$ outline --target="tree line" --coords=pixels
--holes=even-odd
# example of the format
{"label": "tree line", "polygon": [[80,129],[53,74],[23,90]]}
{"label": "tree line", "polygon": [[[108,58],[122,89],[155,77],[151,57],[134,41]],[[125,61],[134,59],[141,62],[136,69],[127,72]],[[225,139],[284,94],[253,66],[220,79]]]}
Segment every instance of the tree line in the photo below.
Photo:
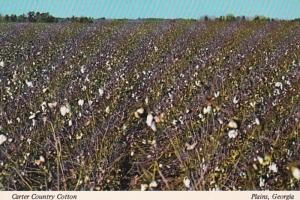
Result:
{"label": "tree line", "polygon": [[47,12],[45,13],[31,11],[26,14],[18,15],[13,14],[9,15],[8,14],[4,15],[1,15],[0,13],[0,22],[29,22],[36,23],[34,22],[51,23],[67,21],[85,23],[89,23],[93,22],[93,18],[89,17],[78,17],[72,16],[74,17],[63,18],[55,17]]}
{"label": "tree line", "polygon": [[[49,12],[44,13],[31,11],[26,14],[18,15],[13,14],[9,15],[1,15],[0,13],[0,22],[33,22],[31,23],[38,22],[47,23],[66,22],[64,21],[71,22],[87,23],[91,23],[96,20],[95,19],[90,17],[76,17],[74,16],[65,18],[55,17],[48,13]],[[255,16],[254,18],[250,18],[245,16],[234,16],[233,14],[229,14],[229,15],[217,17],[218,18],[211,18],[207,16],[200,18],[200,20],[207,21],[215,21],[213,20],[222,21],[252,21],[250,20],[257,21],[275,21],[276,19],[271,18],[263,16]],[[300,21],[300,17],[295,19],[291,21]],[[161,19],[151,18],[147,18],[147,19],[158,20],[163,20]],[[104,18],[99,18],[102,20],[106,19],[103,17]]]}

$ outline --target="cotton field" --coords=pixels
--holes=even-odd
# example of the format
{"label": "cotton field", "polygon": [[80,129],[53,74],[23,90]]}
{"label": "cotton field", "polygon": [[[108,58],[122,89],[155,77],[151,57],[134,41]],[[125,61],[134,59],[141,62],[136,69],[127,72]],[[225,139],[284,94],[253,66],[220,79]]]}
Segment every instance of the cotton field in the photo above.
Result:
{"label": "cotton field", "polygon": [[232,21],[162,20],[100,20],[94,23],[0,23],[0,190],[300,190],[300,23],[285,21]]}

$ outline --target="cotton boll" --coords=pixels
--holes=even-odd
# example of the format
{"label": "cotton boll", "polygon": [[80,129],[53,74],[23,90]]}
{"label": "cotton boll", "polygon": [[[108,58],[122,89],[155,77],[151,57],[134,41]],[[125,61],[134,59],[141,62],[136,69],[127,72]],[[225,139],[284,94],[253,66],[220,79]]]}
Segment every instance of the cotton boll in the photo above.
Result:
{"label": "cotton boll", "polygon": [[237,137],[238,133],[238,131],[236,130],[229,130],[228,135],[229,138],[233,139]]}
{"label": "cotton boll", "polygon": [[275,163],[271,163],[270,167],[269,165],[269,170],[274,172],[275,173],[279,172],[278,171],[277,165]]}
{"label": "cotton boll", "polygon": [[295,179],[300,180],[300,169],[297,167],[293,167],[295,166],[291,167],[292,174]]}
{"label": "cotton boll", "polygon": [[275,87],[280,88],[282,91],[283,87],[283,84],[280,82],[276,82],[275,85]]}
{"label": "cotton boll", "polygon": [[236,104],[239,102],[238,98],[235,96],[233,99],[233,103]]}
{"label": "cotton boll", "polygon": [[78,104],[79,106],[83,106],[84,102],[84,100],[80,99],[79,101],[78,99]]}
{"label": "cotton boll", "polygon": [[0,137],[0,145],[1,145],[5,142],[7,141],[7,137],[5,135],[1,134]]}
{"label": "cotton boll", "polygon": [[56,107],[57,106],[57,102],[52,102],[54,103],[48,103],[48,107],[52,109]]}
{"label": "cotton boll", "polygon": [[27,79],[25,82],[28,87],[33,87],[33,83],[31,81],[27,81]]}
{"label": "cotton boll", "polygon": [[189,178],[187,177],[185,177],[183,181],[185,187],[189,189],[190,188],[190,184],[191,182]]}
{"label": "cotton boll", "polygon": [[257,118],[255,118],[255,123],[256,125],[260,125],[260,120]]}
{"label": "cotton boll", "polygon": [[156,188],[158,185],[156,181],[152,181],[149,185],[150,188]]}
{"label": "cotton boll", "polygon": [[102,97],[104,93],[104,90],[101,88],[98,89],[98,90],[100,97]]}
{"label": "cotton boll", "polygon": [[209,104],[208,106],[203,108],[203,114],[210,114],[212,112],[212,108]]}
{"label": "cotton boll", "polygon": [[149,113],[147,116],[146,123],[149,127],[151,127],[153,119],[154,119],[153,115]]}
{"label": "cotton boll", "polygon": [[155,133],[157,130],[156,126],[153,115],[150,113],[147,115],[146,122],[146,123]]}
{"label": "cotton boll", "polygon": [[238,127],[237,123],[233,120],[230,120],[228,124],[228,127],[233,129],[237,129]]}
{"label": "cotton boll", "polygon": [[141,191],[146,191],[148,187],[148,185],[146,184],[141,184]]}
{"label": "cotton boll", "polygon": [[69,104],[65,104],[67,105],[63,105],[60,109],[60,112],[62,116],[64,116],[68,113],[70,113],[70,108]]}

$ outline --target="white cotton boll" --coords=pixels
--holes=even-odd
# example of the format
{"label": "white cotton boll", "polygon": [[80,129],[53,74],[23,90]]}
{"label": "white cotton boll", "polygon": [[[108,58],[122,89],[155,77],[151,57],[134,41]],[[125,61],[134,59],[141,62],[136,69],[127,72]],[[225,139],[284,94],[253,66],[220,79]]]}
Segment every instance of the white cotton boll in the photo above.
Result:
{"label": "white cotton boll", "polygon": [[69,120],[68,124],[70,128],[72,125],[72,120]]}
{"label": "white cotton boll", "polygon": [[233,129],[237,129],[238,127],[237,123],[233,120],[230,120],[228,124],[228,127]]}
{"label": "white cotton boll", "polygon": [[84,84],[81,89],[82,91],[86,91],[87,88]]}
{"label": "white cotton boll", "polygon": [[262,157],[258,156],[257,159],[261,165],[265,162],[264,161]]}
{"label": "white cotton boll", "polygon": [[190,184],[191,182],[189,178],[187,177],[186,176],[183,180],[184,185],[186,188],[190,188]]}
{"label": "white cotton boll", "polygon": [[98,90],[100,97],[102,97],[104,93],[104,90],[102,88],[98,89]]}
{"label": "white cotton boll", "polygon": [[294,177],[295,178],[298,180],[300,180],[300,169],[296,167],[291,167],[292,174]]}
{"label": "white cotton boll", "polygon": [[155,122],[153,121],[150,127],[155,133],[157,130]]}
{"label": "white cotton boll", "polygon": [[37,116],[36,115],[35,113],[32,114],[31,112],[31,116],[30,114],[29,119],[33,119]]}
{"label": "white cotton boll", "polygon": [[42,154],[39,158],[40,162],[44,163],[45,161],[44,155],[43,157]]}
{"label": "white cotton boll", "polygon": [[175,126],[178,122],[179,121],[174,119],[172,122],[172,126],[173,124]]}
{"label": "white cotton boll", "polygon": [[156,188],[158,185],[156,181],[154,181],[156,180],[152,181],[149,185],[150,188]]}
{"label": "white cotton boll", "polygon": [[105,110],[106,113],[109,113],[110,111],[110,107],[108,105]]}
{"label": "white cotton boll", "polygon": [[147,116],[146,120],[146,124],[150,127],[151,127],[153,119],[154,119],[153,115],[149,113]]}
{"label": "white cotton boll", "polygon": [[229,138],[233,139],[237,137],[238,133],[238,131],[236,130],[229,130],[228,135]]}
{"label": "white cotton boll", "polygon": [[155,53],[156,52],[158,51],[158,47],[156,46],[154,46]]}
{"label": "white cotton boll", "polygon": [[238,98],[235,96],[233,99],[233,103],[236,104],[239,102]]}
{"label": "white cotton boll", "polygon": [[146,123],[155,133],[157,130],[153,115],[150,113],[147,115]]}
{"label": "white cotton boll", "polygon": [[83,106],[84,102],[84,100],[80,99],[79,101],[78,99],[78,104],[79,106]]}
{"label": "white cotton boll", "polygon": [[138,108],[136,112],[140,114],[143,114],[144,112],[144,108],[139,108],[139,110]]}
{"label": "white cotton boll", "polygon": [[260,120],[257,118],[255,118],[255,123],[256,125],[260,125]]}
{"label": "white cotton boll", "polygon": [[25,82],[28,87],[33,87],[33,83],[31,81],[27,81],[27,79]]}
{"label": "white cotton boll", "polygon": [[134,114],[136,118],[140,118],[140,115],[144,113],[144,108],[141,108],[137,109],[137,110]]}
{"label": "white cotton boll", "polygon": [[276,82],[275,85],[275,87],[280,88],[282,91],[283,87],[283,84],[280,82]]}
{"label": "white cotton boll", "polygon": [[278,171],[277,165],[274,163],[273,163],[269,166],[269,170],[274,172],[275,173],[279,172]]}
{"label": "white cotton boll", "polygon": [[68,103],[67,105],[63,105],[60,109],[60,112],[62,116],[64,116],[68,113],[70,112],[70,107]]}
{"label": "white cotton boll", "polygon": [[1,134],[0,137],[0,145],[1,145],[5,142],[7,141],[7,137],[5,135]]}
{"label": "white cotton boll", "polygon": [[256,104],[256,102],[250,102],[250,106],[254,108]]}
{"label": "white cotton boll", "polygon": [[204,117],[201,113],[197,116],[201,119],[205,118]]}
{"label": "white cotton boll", "polygon": [[57,102],[52,102],[54,103],[48,103],[48,107],[51,108],[51,109],[56,107],[57,106]]}
{"label": "white cotton boll", "polygon": [[85,67],[83,66],[81,66],[81,71],[80,69],[81,73],[83,73],[85,72]]}
{"label": "white cotton boll", "polygon": [[188,151],[192,150],[196,147],[197,143],[196,141],[195,143],[191,144],[187,143],[185,144],[186,148]]}
{"label": "white cotton boll", "polygon": [[203,108],[203,114],[210,114],[212,112],[212,108],[209,104],[208,106]]}
{"label": "white cotton boll", "polygon": [[219,97],[220,93],[219,91],[218,91],[214,93],[214,96],[215,98]]}
{"label": "white cotton boll", "polygon": [[265,183],[265,181],[261,176],[260,179],[259,185],[260,187],[264,187]]}
{"label": "white cotton boll", "polygon": [[145,104],[148,105],[149,103],[149,98],[147,96],[145,99]]}
{"label": "white cotton boll", "polygon": [[146,191],[148,187],[148,185],[146,184],[141,184],[141,191]]}
{"label": "white cotton boll", "polygon": [[0,61],[0,67],[4,67],[4,61]]}
{"label": "white cotton boll", "polygon": [[46,109],[46,102],[45,101],[41,104],[42,110],[44,113]]}
{"label": "white cotton boll", "polygon": [[44,93],[49,89],[47,88],[43,88],[42,91]]}

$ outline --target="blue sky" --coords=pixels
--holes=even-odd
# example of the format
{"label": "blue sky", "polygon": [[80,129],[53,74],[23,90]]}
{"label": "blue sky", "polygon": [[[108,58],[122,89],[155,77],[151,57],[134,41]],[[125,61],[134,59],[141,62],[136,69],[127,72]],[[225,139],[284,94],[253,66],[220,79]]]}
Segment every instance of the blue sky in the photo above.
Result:
{"label": "blue sky", "polygon": [[204,15],[215,16],[225,15],[229,14],[250,16],[261,15],[267,16],[275,18],[291,19],[300,17],[300,0],[0,0],[0,12],[2,15],[7,14],[19,14],[26,13],[31,10],[43,12],[50,12],[53,16],[65,17],[74,15],[79,16],[104,17],[109,18],[145,18],[149,17],[168,18],[199,18]]}

